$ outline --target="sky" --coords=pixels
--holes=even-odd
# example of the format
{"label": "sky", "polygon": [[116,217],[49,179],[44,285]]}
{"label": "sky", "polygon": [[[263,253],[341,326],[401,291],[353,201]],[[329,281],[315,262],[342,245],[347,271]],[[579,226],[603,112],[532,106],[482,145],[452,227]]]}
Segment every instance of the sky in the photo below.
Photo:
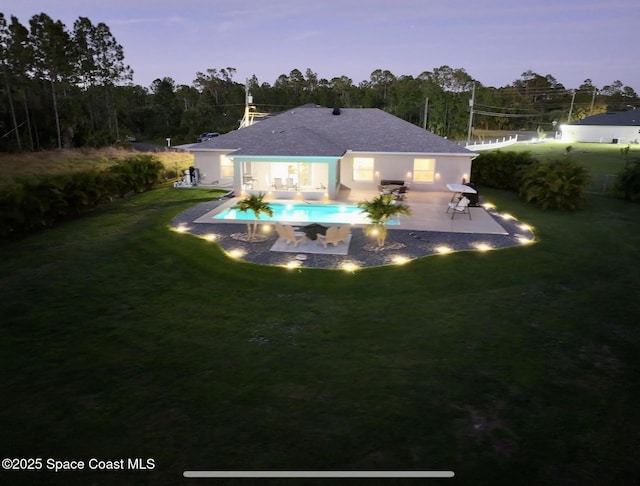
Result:
{"label": "sky", "polygon": [[640,70],[637,39],[640,0],[331,0],[0,0],[0,10],[8,20],[13,14],[26,26],[33,15],[45,13],[55,20],[61,20],[70,31],[78,17],[88,17],[93,24],[105,23],[124,50],[125,61],[134,71],[134,83],[147,87],[157,78],[170,77],[178,84],[192,85],[197,73],[208,69],[235,68],[234,80],[241,83],[255,74],[260,82],[273,84],[278,77],[297,69],[304,73],[309,67],[321,80],[346,75],[356,84],[369,79],[375,69],[388,70],[396,76],[406,75],[415,76],[443,65],[463,69],[483,85],[497,87],[509,85],[530,70],[543,76],[551,75],[568,89],[578,88],[587,78],[599,89],[618,80],[640,93]]}

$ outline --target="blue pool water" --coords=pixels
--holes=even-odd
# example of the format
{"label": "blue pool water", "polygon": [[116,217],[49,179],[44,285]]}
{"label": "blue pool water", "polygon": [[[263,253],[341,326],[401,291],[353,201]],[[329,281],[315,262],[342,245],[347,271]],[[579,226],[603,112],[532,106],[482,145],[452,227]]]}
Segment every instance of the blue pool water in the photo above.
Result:
{"label": "blue pool water", "polygon": [[[313,204],[297,203],[293,204],[275,203],[269,203],[274,213],[272,218],[262,213],[260,216],[260,221],[272,221],[296,223],[316,223],[339,224],[369,224],[370,220],[357,206],[351,205],[319,204]],[[222,220],[230,220],[253,221],[255,217],[252,211],[243,212],[235,210],[227,209],[217,214],[212,218]],[[398,225],[399,223],[395,217],[387,222],[388,225]]]}

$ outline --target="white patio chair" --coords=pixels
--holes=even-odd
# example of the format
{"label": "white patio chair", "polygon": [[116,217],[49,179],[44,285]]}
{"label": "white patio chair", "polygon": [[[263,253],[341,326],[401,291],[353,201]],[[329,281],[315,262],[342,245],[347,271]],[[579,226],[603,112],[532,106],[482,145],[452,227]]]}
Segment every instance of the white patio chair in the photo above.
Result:
{"label": "white patio chair", "polygon": [[448,206],[447,213],[451,210],[452,214],[451,219],[455,219],[454,218],[456,214],[467,214],[471,221],[471,216],[469,208],[470,199],[463,197],[458,201],[456,202],[450,202]]}

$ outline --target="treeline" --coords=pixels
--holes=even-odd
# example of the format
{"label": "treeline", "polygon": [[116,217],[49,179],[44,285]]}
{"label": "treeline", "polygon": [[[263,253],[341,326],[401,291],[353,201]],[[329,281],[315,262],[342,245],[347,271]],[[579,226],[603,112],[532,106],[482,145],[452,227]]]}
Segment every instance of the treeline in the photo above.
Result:
{"label": "treeline", "polygon": [[14,15],[8,20],[0,14],[0,151],[16,151],[108,145],[134,138],[162,144],[170,137],[173,144],[193,142],[199,133],[213,131],[224,132],[237,128],[244,111],[247,86],[258,112],[276,112],[307,103],[313,103],[329,107],[377,107],[441,135],[453,138],[466,136],[470,117],[469,100],[474,97],[473,127],[487,130],[554,130],[558,124],[608,110],[621,110],[640,105],[640,100],[633,89],[618,81],[598,89],[588,78],[576,89],[567,89],[552,76],[527,71],[509,85],[497,88],[485,86],[462,69],[442,66],[416,76],[396,75],[384,69],[373,70],[368,80],[356,84],[347,76],[324,79],[310,69],[280,75],[272,85],[254,77],[241,83],[234,80],[235,68],[209,69],[197,73],[191,86],[177,85],[171,77],[158,78],[148,87],[131,84],[133,72],[125,63],[123,50],[104,23],[95,24],[81,16],[70,28],[43,13],[32,17],[26,27]]}

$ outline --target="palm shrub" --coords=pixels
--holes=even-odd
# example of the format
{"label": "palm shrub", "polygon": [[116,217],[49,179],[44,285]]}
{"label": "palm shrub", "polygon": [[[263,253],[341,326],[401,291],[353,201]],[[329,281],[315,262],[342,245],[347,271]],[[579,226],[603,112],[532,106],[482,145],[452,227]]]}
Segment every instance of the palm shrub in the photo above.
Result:
{"label": "palm shrub", "polygon": [[410,207],[395,200],[393,195],[381,195],[369,201],[367,200],[359,202],[358,207],[367,215],[371,222],[365,229],[365,235],[375,237],[379,247],[383,247],[385,243],[387,232],[386,224],[391,216],[398,214],[411,215]]}
{"label": "palm shrub", "polygon": [[536,162],[536,159],[532,156],[530,152],[525,152],[499,151],[482,152],[477,158],[473,160],[471,174],[471,179],[474,183],[500,189],[504,189],[518,191],[521,182],[520,177],[523,169],[530,166]]}
{"label": "palm shrub", "polygon": [[521,185],[519,189],[519,194],[521,198],[544,209],[576,210],[585,204],[585,190],[591,179],[587,169],[578,165],[568,158],[535,163],[522,169],[520,175]]}
{"label": "palm shrub", "polygon": [[257,240],[257,236],[258,224],[261,214],[266,214],[271,218],[273,215],[273,211],[267,202],[264,201],[265,194],[263,193],[257,194],[252,194],[239,201],[229,209],[237,210],[243,212],[252,211],[255,218],[252,224],[247,222],[247,233],[249,241],[253,241]]}
{"label": "palm shrub", "polygon": [[618,175],[614,188],[615,194],[623,199],[625,199],[636,202],[640,201],[640,161],[636,160],[628,161],[623,169]]}

